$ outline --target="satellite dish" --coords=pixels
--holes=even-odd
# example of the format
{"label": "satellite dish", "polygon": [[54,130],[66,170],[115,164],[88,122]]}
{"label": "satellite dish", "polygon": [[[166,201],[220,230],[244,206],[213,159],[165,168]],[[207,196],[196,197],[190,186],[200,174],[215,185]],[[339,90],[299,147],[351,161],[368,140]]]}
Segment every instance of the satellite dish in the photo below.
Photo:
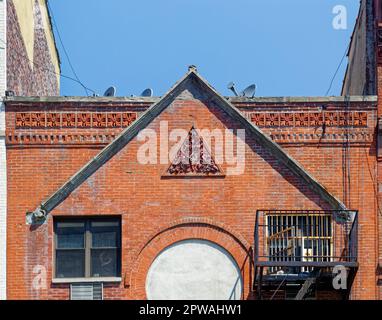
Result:
{"label": "satellite dish", "polygon": [[116,88],[113,86],[110,87],[105,91],[104,96],[107,97],[114,97],[116,94]]}
{"label": "satellite dish", "polygon": [[141,96],[146,97],[152,97],[153,95],[153,90],[150,88],[148,88],[144,90],[141,94]]}
{"label": "satellite dish", "polygon": [[255,94],[256,90],[256,85],[254,84],[249,86],[242,92],[242,93],[244,97],[253,98]]}
{"label": "satellite dish", "polygon": [[227,86],[227,88],[233,92],[235,96],[238,96],[238,94],[235,88],[235,84],[232,82],[230,82]]}

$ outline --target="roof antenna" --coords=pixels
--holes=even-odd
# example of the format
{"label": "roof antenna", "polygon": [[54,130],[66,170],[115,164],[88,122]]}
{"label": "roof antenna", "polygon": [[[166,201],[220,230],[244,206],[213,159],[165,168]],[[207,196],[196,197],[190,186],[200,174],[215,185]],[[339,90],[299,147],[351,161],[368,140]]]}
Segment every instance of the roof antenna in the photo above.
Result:
{"label": "roof antenna", "polygon": [[235,88],[235,86],[234,82],[230,82],[227,86],[227,88],[233,92],[235,96],[239,96]]}
{"label": "roof antenna", "polygon": [[113,86],[110,87],[105,91],[104,96],[107,97],[115,97],[116,93],[116,88]]}
{"label": "roof antenna", "polygon": [[153,95],[153,90],[150,88],[148,88],[144,90],[141,94],[142,97],[152,97]]}
{"label": "roof antenna", "polygon": [[252,98],[255,96],[256,90],[256,84],[253,84],[249,86],[245,89],[244,89],[242,93],[243,97]]}

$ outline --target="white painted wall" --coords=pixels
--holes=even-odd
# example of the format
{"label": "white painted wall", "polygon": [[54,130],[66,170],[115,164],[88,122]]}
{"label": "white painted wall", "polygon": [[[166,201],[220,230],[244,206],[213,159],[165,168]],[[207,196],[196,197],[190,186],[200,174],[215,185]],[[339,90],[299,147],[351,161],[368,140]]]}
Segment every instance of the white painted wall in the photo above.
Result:
{"label": "white painted wall", "polygon": [[3,102],[3,98],[5,94],[6,86],[6,0],[0,0],[0,300],[6,299],[6,226],[6,201],[7,197],[6,192],[6,160],[5,137],[5,107]]}
{"label": "white painted wall", "polygon": [[148,300],[237,300],[241,299],[242,287],[242,280],[240,272],[236,262],[228,252],[221,247],[211,242],[203,240],[191,239],[173,244],[161,252],[154,261],[149,270],[146,280],[146,292]]}

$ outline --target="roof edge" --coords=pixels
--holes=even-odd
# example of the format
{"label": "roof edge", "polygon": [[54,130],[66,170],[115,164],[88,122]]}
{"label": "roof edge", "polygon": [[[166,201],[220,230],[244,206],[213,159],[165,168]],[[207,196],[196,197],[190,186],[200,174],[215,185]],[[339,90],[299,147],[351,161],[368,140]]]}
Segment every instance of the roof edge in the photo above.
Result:
{"label": "roof edge", "polygon": [[[129,96],[113,97],[97,97],[75,96],[44,96],[40,97],[30,96],[11,96],[9,97],[4,97],[4,101],[9,104],[16,103],[20,104],[37,103],[65,103],[69,102],[88,103],[116,103],[135,102],[154,103],[160,100],[164,96],[148,97],[137,96],[133,97]],[[224,96],[225,99],[233,103],[310,103],[334,103],[357,102],[378,102],[378,96],[374,95],[369,95],[367,96],[332,96],[328,97],[320,96],[310,97],[298,96],[262,97],[247,98],[245,97],[236,97]]]}

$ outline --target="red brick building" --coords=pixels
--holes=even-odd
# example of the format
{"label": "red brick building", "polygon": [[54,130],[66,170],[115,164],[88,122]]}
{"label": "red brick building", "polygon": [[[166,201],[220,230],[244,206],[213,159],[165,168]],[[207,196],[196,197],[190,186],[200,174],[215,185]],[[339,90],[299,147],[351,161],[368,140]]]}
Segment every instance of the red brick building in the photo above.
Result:
{"label": "red brick building", "polygon": [[46,0],[5,0],[6,12],[5,30],[7,42],[6,45],[6,90],[12,91],[18,96],[52,96],[59,95],[60,89],[60,60],[56,46],[51,22],[51,18]]}
{"label": "red brick building", "polygon": [[5,132],[5,107],[3,99],[4,95],[29,96],[44,96],[59,95],[60,89],[60,64],[58,52],[56,48],[48,6],[46,0],[1,0],[0,5],[0,300],[6,299],[6,269],[7,261],[6,257],[7,221],[7,180]]}
{"label": "red brick building", "polygon": [[[265,98],[223,97],[210,86],[193,67],[162,97],[138,98],[106,97],[11,97],[6,100],[7,177],[8,181],[7,294],[8,299],[71,299],[82,298],[131,299],[215,298],[224,299],[381,299],[380,266],[382,255],[380,244],[382,237],[380,204],[381,180],[380,159],[380,72],[379,1],[363,1],[349,53],[349,65],[344,83],[343,97]],[[346,287],[336,288],[336,273],[344,271]]]}

